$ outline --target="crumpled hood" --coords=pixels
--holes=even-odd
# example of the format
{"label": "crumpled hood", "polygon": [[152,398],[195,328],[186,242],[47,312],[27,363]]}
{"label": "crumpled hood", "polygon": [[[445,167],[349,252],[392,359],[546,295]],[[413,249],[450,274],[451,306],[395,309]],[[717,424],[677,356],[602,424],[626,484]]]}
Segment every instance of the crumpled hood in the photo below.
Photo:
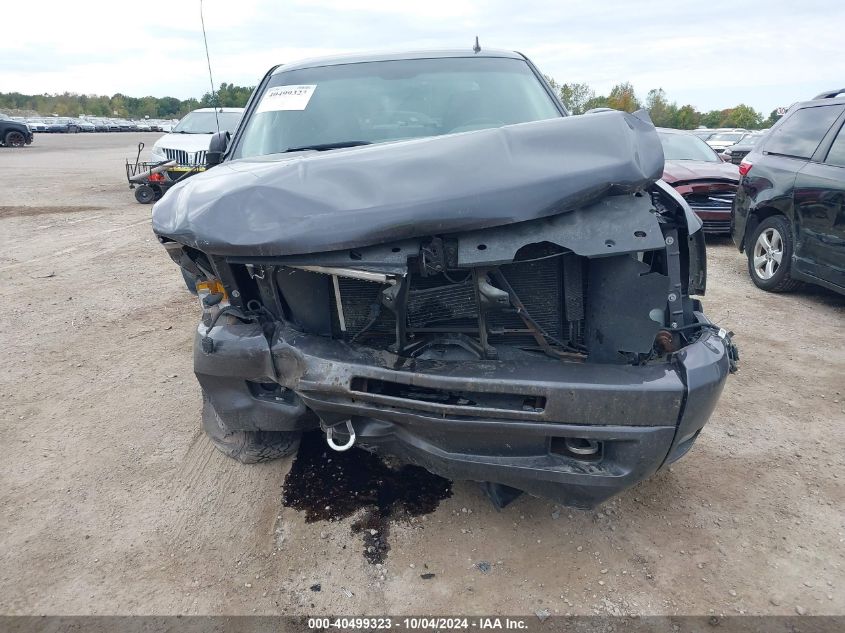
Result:
{"label": "crumpled hood", "polygon": [[662,179],[671,184],[681,182],[700,180],[727,179],[738,182],[739,178],[738,166],[728,162],[680,161],[669,160],[665,162]]}
{"label": "crumpled hood", "polygon": [[663,170],[663,150],[655,129],[647,118],[620,112],[608,112],[534,122],[466,133],[322,152],[309,152],[229,161],[174,186],[153,208],[154,233],[214,255],[279,256],[338,250],[409,238],[499,226],[573,210],[611,194],[637,190],[659,179]]}

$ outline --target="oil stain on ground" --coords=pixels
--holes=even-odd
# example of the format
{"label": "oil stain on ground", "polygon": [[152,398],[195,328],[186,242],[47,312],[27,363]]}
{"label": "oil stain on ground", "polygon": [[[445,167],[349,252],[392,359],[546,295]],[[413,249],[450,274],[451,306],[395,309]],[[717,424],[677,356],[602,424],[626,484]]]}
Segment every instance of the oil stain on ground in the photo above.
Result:
{"label": "oil stain on ground", "polygon": [[397,469],[390,468],[376,455],[355,447],[340,454],[328,448],[321,433],[304,433],[295,461],[283,484],[283,505],[304,512],[306,523],[341,520],[363,510],[363,514],[352,526],[352,532],[363,535],[364,557],[372,564],[384,562],[389,550],[390,522],[434,512],[440,501],[452,496],[452,482],[418,467],[407,465]]}

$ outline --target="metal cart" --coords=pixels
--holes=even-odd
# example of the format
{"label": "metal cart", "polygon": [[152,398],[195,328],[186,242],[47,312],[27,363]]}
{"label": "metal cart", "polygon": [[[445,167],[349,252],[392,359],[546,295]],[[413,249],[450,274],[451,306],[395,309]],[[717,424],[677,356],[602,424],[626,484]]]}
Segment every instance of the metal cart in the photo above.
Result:
{"label": "metal cart", "polygon": [[143,204],[149,204],[161,198],[165,191],[177,181],[170,178],[166,171],[177,166],[177,161],[168,161],[150,162],[140,161],[140,155],[145,143],[141,142],[138,146],[138,151],[134,162],[126,161],[126,174],[130,189],[134,189],[134,194],[137,201]]}

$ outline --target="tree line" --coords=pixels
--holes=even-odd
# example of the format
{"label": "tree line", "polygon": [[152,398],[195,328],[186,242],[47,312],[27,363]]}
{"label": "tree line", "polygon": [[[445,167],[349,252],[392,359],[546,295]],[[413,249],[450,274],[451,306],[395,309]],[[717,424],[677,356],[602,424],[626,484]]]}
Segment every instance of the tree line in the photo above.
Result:
{"label": "tree line", "polygon": [[[109,97],[104,95],[82,95],[68,92],[61,94],[24,95],[16,92],[0,94],[0,111],[26,115],[33,114],[67,116],[87,115],[141,119],[146,117],[164,119],[179,118],[194,109],[202,107],[244,107],[254,87],[222,83],[214,94],[207,92],[199,99],[194,98],[183,100],[172,97],[131,97],[118,93]],[[559,83],[550,77],[546,77],[550,84],[570,112],[580,114],[592,108],[605,107],[631,112],[643,108],[649,111],[652,120],[656,126],[684,129],[693,129],[701,125],[711,128],[724,127],[737,127],[751,129],[768,128],[778,120],[777,111],[772,111],[768,118],[748,105],[740,104],[730,108],[701,112],[689,104],[681,105],[669,100],[661,87],[648,92],[644,101],[640,101],[630,83],[626,82],[615,85],[607,96],[598,94],[586,83]]]}
{"label": "tree line", "polygon": [[52,115],[76,117],[82,115],[142,119],[146,117],[153,119],[163,119],[180,118],[192,110],[202,107],[244,107],[254,87],[237,86],[233,84],[222,83],[214,94],[207,92],[199,99],[194,98],[182,100],[172,97],[131,97],[118,93],[111,96],[103,95],[85,95],[68,92],[57,94],[26,95],[18,92],[4,93],[0,92],[0,110],[11,114],[30,115]]}
{"label": "tree line", "polygon": [[730,108],[701,112],[689,104],[679,106],[675,101],[670,102],[662,88],[653,89],[648,92],[644,101],[639,100],[632,85],[626,82],[615,85],[607,96],[598,94],[586,83],[559,83],[552,78],[547,76],[548,81],[568,110],[575,114],[581,114],[593,108],[605,107],[632,112],[639,109],[647,109],[655,126],[682,129],[693,129],[699,126],[704,126],[709,128],[732,127],[751,129],[767,128],[774,124],[779,118],[776,110],[772,111],[766,119],[762,113],[745,104],[740,104]]}

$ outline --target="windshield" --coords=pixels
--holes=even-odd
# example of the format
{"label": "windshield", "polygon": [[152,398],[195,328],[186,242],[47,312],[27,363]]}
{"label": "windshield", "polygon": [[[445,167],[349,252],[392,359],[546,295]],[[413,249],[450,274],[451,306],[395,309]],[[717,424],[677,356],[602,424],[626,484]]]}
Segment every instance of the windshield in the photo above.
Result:
{"label": "windshield", "polygon": [[195,111],[188,114],[183,118],[179,122],[171,131],[175,133],[202,134],[209,134],[218,132],[217,121],[219,119],[219,129],[222,131],[226,130],[233,134],[236,129],[241,117],[241,112],[218,112],[216,118],[214,112],[201,112]]}
{"label": "windshield", "polygon": [[519,59],[475,57],[385,61],[347,64],[278,72],[270,81],[245,127],[238,146],[233,154],[235,158],[279,153],[301,148],[331,149],[335,146],[352,146],[470,131],[561,116],[551,97],[526,63]]}
{"label": "windshield", "polygon": [[707,140],[715,142],[722,141],[726,141],[735,142],[741,139],[745,133],[741,132],[734,132],[732,133],[719,133],[712,136]]}
{"label": "windshield", "polygon": [[710,162],[720,162],[720,159],[708,145],[698,137],[691,134],[679,133],[660,133],[659,135],[663,148],[665,160],[692,160]]}

